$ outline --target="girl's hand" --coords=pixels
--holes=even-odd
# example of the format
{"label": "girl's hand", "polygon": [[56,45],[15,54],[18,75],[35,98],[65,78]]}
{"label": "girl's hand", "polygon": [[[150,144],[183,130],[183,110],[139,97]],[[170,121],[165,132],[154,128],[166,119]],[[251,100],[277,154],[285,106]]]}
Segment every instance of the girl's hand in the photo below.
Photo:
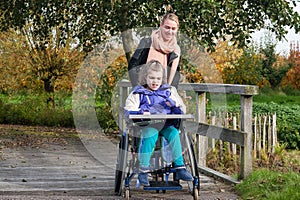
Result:
{"label": "girl's hand", "polygon": [[171,103],[168,101],[165,102],[167,106],[172,107]]}
{"label": "girl's hand", "polygon": [[152,114],[148,111],[145,111],[144,113],[143,111],[143,115],[148,115]]}
{"label": "girl's hand", "polygon": [[170,98],[167,98],[165,103],[166,103],[167,106],[171,107],[175,106],[175,102]]}

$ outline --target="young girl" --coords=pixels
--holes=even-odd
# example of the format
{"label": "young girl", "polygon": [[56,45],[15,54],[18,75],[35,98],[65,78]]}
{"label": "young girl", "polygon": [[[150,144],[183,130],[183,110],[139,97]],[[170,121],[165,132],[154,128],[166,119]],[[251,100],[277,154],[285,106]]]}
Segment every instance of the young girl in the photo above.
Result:
{"label": "young girl", "polygon": [[[176,90],[172,90],[170,86],[166,82],[166,76],[164,67],[158,61],[152,60],[147,63],[148,64],[143,65],[140,72],[139,81],[140,85],[135,87],[126,100],[125,111],[125,115],[136,114],[150,115],[151,114],[181,114],[185,112],[185,107]],[[169,122],[167,123],[160,129],[154,127],[148,126],[143,127],[141,133],[141,140],[139,148],[139,155],[140,165],[138,177],[141,184],[145,186],[149,186],[148,176],[147,172],[149,172],[150,166],[150,160],[159,134],[163,136],[171,146],[174,165],[176,169],[176,178],[186,181],[190,181],[194,179],[189,172],[185,169],[182,153],[182,149],[178,129],[174,127],[176,125]]]}

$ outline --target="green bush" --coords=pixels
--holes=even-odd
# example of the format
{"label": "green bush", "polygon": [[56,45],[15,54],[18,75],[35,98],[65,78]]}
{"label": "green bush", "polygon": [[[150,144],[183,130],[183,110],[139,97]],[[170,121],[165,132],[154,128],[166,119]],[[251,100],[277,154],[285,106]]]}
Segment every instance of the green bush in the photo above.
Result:
{"label": "green bush", "polygon": [[298,90],[294,89],[291,85],[287,85],[283,87],[282,86],[282,90],[285,94],[293,96],[300,96],[300,90]]}
{"label": "green bush", "polygon": [[291,149],[300,148],[300,137],[299,133],[300,127],[300,106],[298,105],[282,105],[272,102],[268,102],[270,103],[254,103],[253,106],[253,113],[255,114],[276,113],[277,117],[277,128],[278,138],[281,143],[285,143],[287,146],[287,148]]}
{"label": "green bush", "polygon": [[[7,95],[0,95],[0,124],[12,124],[49,126],[68,127],[75,127],[72,110],[72,99],[71,95],[61,93],[56,95],[55,102],[55,107],[53,108],[51,103],[47,103],[48,96],[46,94],[32,95],[21,94]],[[96,109],[96,113],[99,124],[102,129],[106,132],[112,132],[118,130],[118,127],[115,120],[112,115],[112,110],[110,106],[106,103],[99,103],[98,101],[97,107],[91,109]],[[88,115],[86,116],[76,116],[80,119],[79,126],[91,128],[98,128],[96,127],[90,127],[92,126],[90,117],[93,117]]]}
{"label": "green bush", "polygon": [[16,94],[12,96],[1,96],[0,101],[0,123],[7,124],[15,124],[32,125],[51,126],[72,127],[74,126],[72,114],[69,103],[63,104],[60,102],[57,103],[53,109],[52,104],[48,104],[47,101],[48,97],[44,94],[34,96],[30,95],[18,95]]}
{"label": "green bush", "polygon": [[106,104],[105,104],[101,106],[97,108],[96,107],[96,112],[97,118],[99,122],[100,126],[104,131],[105,132],[113,132],[118,130],[118,127],[116,122],[112,114],[112,110],[111,107]]}

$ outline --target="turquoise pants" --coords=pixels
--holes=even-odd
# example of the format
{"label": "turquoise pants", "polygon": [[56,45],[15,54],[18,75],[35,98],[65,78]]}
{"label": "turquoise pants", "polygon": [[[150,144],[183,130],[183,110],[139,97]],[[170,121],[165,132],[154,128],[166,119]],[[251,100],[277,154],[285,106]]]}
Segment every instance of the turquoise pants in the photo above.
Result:
{"label": "turquoise pants", "polygon": [[140,166],[143,167],[149,167],[150,165],[150,160],[156,144],[158,137],[159,134],[163,136],[168,142],[171,148],[172,156],[175,167],[178,166],[183,166],[184,164],[183,158],[182,155],[182,150],[179,133],[178,129],[174,127],[171,126],[169,127],[164,128],[160,131],[152,127],[147,127],[142,129],[140,144],[139,149],[139,154]]}

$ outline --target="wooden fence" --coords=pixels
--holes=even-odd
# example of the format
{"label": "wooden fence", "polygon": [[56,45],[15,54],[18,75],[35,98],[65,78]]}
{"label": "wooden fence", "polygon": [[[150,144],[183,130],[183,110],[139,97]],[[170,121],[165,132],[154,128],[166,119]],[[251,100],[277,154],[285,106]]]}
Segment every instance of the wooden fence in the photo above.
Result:
{"label": "wooden fence", "polygon": [[253,154],[254,158],[261,158],[262,151],[263,152],[274,153],[278,141],[277,140],[276,118],[276,113],[271,115],[270,114],[255,116],[254,119],[254,140],[253,145],[254,143],[253,150]]}
{"label": "wooden fence", "polygon": [[[252,128],[253,132],[252,136],[253,140],[253,149],[252,154],[254,159],[261,158],[262,154],[269,153],[274,153],[277,143],[276,119],[276,113],[274,114],[263,114],[254,116],[252,124]],[[240,118],[238,113],[214,113],[210,112],[207,116],[207,121],[209,124],[223,127],[228,128],[235,130],[240,130]],[[220,148],[220,152],[222,153],[224,149],[229,153],[235,155],[238,153],[236,144],[227,142],[220,141],[219,142],[218,148]],[[209,148],[214,149],[216,148],[216,141],[213,137],[209,142]],[[223,147],[226,146],[226,148]]]}

